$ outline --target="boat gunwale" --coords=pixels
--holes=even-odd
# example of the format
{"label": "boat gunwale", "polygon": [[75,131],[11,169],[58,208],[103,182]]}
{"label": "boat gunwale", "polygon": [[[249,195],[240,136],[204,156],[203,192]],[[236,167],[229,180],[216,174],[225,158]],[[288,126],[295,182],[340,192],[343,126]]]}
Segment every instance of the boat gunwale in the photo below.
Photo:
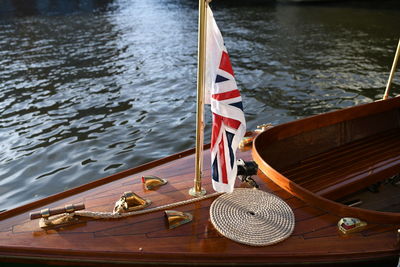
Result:
{"label": "boat gunwale", "polygon": [[355,106],[325,113],[282,124],[268,129],[257,136],[253,142],[252,156],[258,165],[260,170],[272,181],[287,192],[304,201],[322,209],[344,217],[357,217],[375,223],[390,223],[395,224],[400,223],[400,213],[371,210],[355,207],[351,207],[326,198],[315,193],[299,185],[281,173],[266,162],[258,151],[260,140],[269,136],[268,141],[275,140],[281,140],[285,138],[293,136],[299,133],[309,131],[345,121],[360,118],[369,115],[387,111],[400,107],[400,97],[392,98]]}
{"label": "boat gunwale", "polygon": [[[399,96],[392,98],[384,100],[378,100],[374,102],[366,103],[341,109],[335,110],[320,114],[314,115],[307,117],[284,123],[267,129],[269,135],[277,137],[279,133],[279,140],[290,137],[302,132],[309,131],[319,128],[338,123],[348,120],[363,117],[372,113],[376,111],[382,112],[390,110],[397,106],[400,106],[400,94]],[[369,105],[370,105],[368,109],[364,108]],[[337,116],[338,113],[341,113],[341,116]],[[371,104],[373,105],[371,109]],[[312,121],[314,123],[309,123]]]}

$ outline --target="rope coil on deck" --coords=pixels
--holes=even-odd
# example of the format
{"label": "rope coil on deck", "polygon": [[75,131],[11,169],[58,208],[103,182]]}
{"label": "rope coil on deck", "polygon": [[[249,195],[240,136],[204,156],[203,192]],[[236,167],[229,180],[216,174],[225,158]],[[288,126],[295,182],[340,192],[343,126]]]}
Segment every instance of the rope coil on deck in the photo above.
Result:
{"label": "rope coil on deck", "polygon": [[253,246],[263,246],[275,244],[289,237],[293,231],[295,223],[295,218],[292,209],[280,198],[270,193],[255,189],[237,188],[232,193],[219,196],[212,204],[210,208],[210,215],[211,221],[217,231],[226,237],[237,242]]}

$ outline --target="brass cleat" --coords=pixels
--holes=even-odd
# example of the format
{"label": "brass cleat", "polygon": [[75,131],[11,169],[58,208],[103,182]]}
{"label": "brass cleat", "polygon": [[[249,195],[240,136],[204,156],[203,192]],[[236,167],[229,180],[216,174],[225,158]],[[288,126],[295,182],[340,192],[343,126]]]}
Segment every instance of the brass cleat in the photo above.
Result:
{"label": "brass cleat", "polygon": [[189,213],[182,212],[174,210],[165,210],[165,215],[167,219],[169,229],[172,229],[184,224],[188,223],[188,222],[192,221],[193,217],[193,215]]}
{"label": "brass cleat", "polygon": [[351,233],[358,232],[364,229],[367,225],[367,223],[357,218],[347,217],[343,218],[341,218],[338,223],[338,228],[341,233],[346,235]]}
{"label": "brass cleat", "polygon": [[141,198],[141,197],[134,193],[130,191],[129,192],[125,192],[121,197],[115,204],[114,211],[114,213],[124,213],[143,209],[151,204],[151,201],[146,199]]}
{"label": "brass cleat", "polygon": [[244,149],[246,147],[251,145],[255,137],[253,136],[246,136],[242,138],[239,144],[239,149]]}
{"label": "brass cleat", "polygon": [[273,127],[273,124],[271,123],[265,123],[267,124],[258,125],[256,130],[255,131],[255,132],[259,133],[263,132],[268,129]]}
{"label": "brass cleat", "polygon": [[152,175],[148,176],[143,176],[142,178],[142,182],[147,190],[153,190],[159,187],[160,186],[165,185],[167,182],[167,180],[160,178],[156,176],[151,176]]}
{"label": "brass cleat", "polygon": [[52,216],[60,214],[68,213],[72,213],[76,211],[85,209],[85,207],[84,203],[79,203],[77,204],[68,204],[63,207],[53,208],[46,208],[39,211],[34,212],[30,213],[30,219],[32,220],[41,218],[45,218],[47,219]]}
{"label": "brass cleat", "polygon": [[257,135],[274,126],[270,123],[266,123],[268,124],[263,124],[256,127],[258,128],[253,131],[246,133],[246,134],[241,140],[238,147],[239,147],[240,150],[246,150],[252,145],[253,141]]}
{"label": "brass cleat", "polygon": [[57,227],[74,223],[79,222],[79,218],[75,217],[75,211],[81,210],[85,209],[85,206],[82,202],[77,204],[68,204],[63,207],[51,208],[46,208],[39,211],[34,212],[30,213],[30,220],[39,219],[39,226],[42,228]]}

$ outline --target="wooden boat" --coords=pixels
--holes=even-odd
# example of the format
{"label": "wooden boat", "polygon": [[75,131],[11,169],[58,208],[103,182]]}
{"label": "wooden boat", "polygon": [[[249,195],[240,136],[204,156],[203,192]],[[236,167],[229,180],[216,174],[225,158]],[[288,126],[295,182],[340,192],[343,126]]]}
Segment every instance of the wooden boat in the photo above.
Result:
{"label": "wooden boat", "polygon": [[[210,207],[217,197],[216,193],[194,198],[188,194],[198,170],[193,168],[198,162],[196,150],[188,150],[34,202],[17,208],[0,213],[0,262],[38,263],[72,265],[99,265],[103,266],[127,264],[132,265],[212,265],[216,266],[237,265],[280,265],[349,263],[353,264],[381,262],[393,264],[398,260],[399,249],[398,230],[399,217],[397,213],[380,212],[347,207],[334,201],[337,193],[341,197],[399,172],[399,116],[400,98],[395,98],[278,126],[264,132],[255,139],[254,148],[243,149],[236,157],[249,161],[254,157],[262,169],[253,178],[260,190],[271,193],[283,199],[293,211],[295,220],[294,230],[286,240],[270,246],[249,246],[224,237],[210,221]],[[344,234],[338,230],[338,224],[343,216],[355,216],[367,220],[368,224],[352,234]],[[317,172],[320,168],[319,158],[327,164],[324,178],[339,168],[340,179],[338,183],[330,183],[336,179],[321,178]],[[180,218],[171,218],[165,215],[164,207],[174,207],[173,217],[179,212],[191,213],[180,223]],[[84,203],[85,209],[97,214],[108,213],[100,219],[90,218],[75,210],[84,206],[76,203]],[[161,185],[149,189],[144,177],[153,175],[161,177]],[[126,218],[119,214],[120,208],[126,209],[150,205],[150,199],[152,204]],[[349,171],[342,170],[358,152],[362,154],[354,168],[350,163]],[[208,192],[212,192],[210,179],[203,181],[203,186]],[[203,177],[210,177],[210,166],[203,169]],[[204,162],[210,162],[210,151],[204,153]],[[236,187],[249,187],[248,183],[237,182]],[[66,214],[51,221],[58,211]],[[306,183],[311,182],[312,188],[302,183],[307,174]],[[118,213],[112,213],[116,200]],[[368,160],[373,160],[372,167],[365,165]],[[43,217],[40,221],[30,219],[36,216]],[[301,174],[293,178],[292,173]],[[144,198],[135,198],[138,194]]]}
{"label": "wooden boat", "polygon": [[[30,213],[40,210],[43,216],[52,208],[63,206],[69,209],[67,204],[84,202],[87,210],[96,211],[112,211],[116,200],[125,192],[130,191],[152,201],[152,208],[194,199],[187,193],[193,184],[195,157],[195,150],[190,150],[167,157],[46,198],[11,210],[0,213],[0,262],[39,263],[73,265],[118,265],[122,264],[139,265],[151,264],[166,265],[272,265],[313,263],[319,265],[345,263],[356,264],[377,262],[394,265],[399,258],[399,212],[385,212],[347,206],[335,201],[369,185],[398,173],[400,166],[400,97],[397,97],[320,115],[284,124],[268,129],[256,137],[253,146],[239,151],[237,157],[247,161],[254,159],[261,169],[253,177],[260,190],[274,194],[284,200],[293,210],[295,221],[294,231],[285,241],[269,246],[255,247],[242,244],[222,236],[210,221],[210,206],[218,196],[214,195],[174,208],[179,211],[192,213],[193,217],[191,222],[172,229],[168,226],[163,210],[117,219],[92,219],[76,216],[68,223],[41,228],[37,220],[30,220]],[[366,220],[368,224],[357,232],[345,234],[338,230],[338,222],[345,216],[357,217]],[[152,190],[145,188],[142,176],[155,175],[168,180],[166,184]],[[210,178],[202,183],[207,192],[212,192]],[[204,177],[210,177],[210,167],[204,169]],[[249,187],[238,180],[235,187]],[[210,161],[210,152],[206,151],[204,161]]]}
{"label": "wooden boat", "polygon": [[[215,197],[174,208],[179,211],[190,212],[193,216],[193,221],[173,229],[168,229],[163,211],[159,211],[120,219],[109,220],[105,219],[96,220],[82,218],[70,224],[44,228],[39,227],[38,220],[30,220],[30,212],[57,207],[70,203],[84,202],[87,210],[100,211],[112,211],[116,200],[126,191],[132,191],[145,198],[153,200],[152,206],[158,206],[193,198],[187,194],[193,183],[194,150],[189,150],[135,168],[46,198],[0,214],[0,261],[5,262],[15,262],[78,265],[115,265],[124,264],[141,265],[145,264],[174,265],[184,264],[191,265],[247,265],[315,263],[319,265],[325,263],[356,263],[381,261],[393,264],[398,260],[397,224],[380,224],[370,223],[363,231],[345,236],[338,231],[337,224],[342,215],[313,203],[308,203],[288,193],[275,184],[261,172],[253,177],[263,191],[270,192],[282,198],[293,210],[295,217],[295,228],[291,236],[283,242],[271,246],[257,247],[243,245],[220,235],[210,222],[209,208]],[[168,180],[168,183],[155,190],[146,190],[141,180],[142,175],[157,175]],[[251,160],[251,148],[238,152],[238,159]],[[382,106],[400,104],[400,97],[389,101],[373,103]],[[256,142],[256,149],[265,135],[274,131],[275,127],[261,135]],[[202,184],[207,190],[212,191],[209,179]],[[210,168],[205,168],[205,176],[210,176]],[[204,160],[209,160],[210,154],[206,151]],[[247,187],[238,181],[236,187]]]}

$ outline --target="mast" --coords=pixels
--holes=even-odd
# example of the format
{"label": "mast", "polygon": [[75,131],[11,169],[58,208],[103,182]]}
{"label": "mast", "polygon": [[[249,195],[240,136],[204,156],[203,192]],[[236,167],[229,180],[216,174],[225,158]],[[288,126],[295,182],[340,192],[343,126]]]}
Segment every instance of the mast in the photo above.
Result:
{"label": "mast", "polygon": [[383,98],[383,100],[388,99],[390,89],[391,85],[393,79],[397,64],[399,58],[400,50],[400,38],[398,44],[394,59],[391,70],[387,84],[385,92]]}
{"label": "mast", "polygon": [[207,0],[199,0],[199,4],[198,39],[198,53],[197,76],[197,104],[196,135],[195,167],[195,172],[194,187],[189,190],[189,194],[196,197],[201,196],[206,194],[206,191],[202,188],[201,183],[202,173],[203,157],[204,135],[204,105],[205,83],[205,72],[206,50],[206,28],[207,24],[206,17],[206,9],[208,5]]}

